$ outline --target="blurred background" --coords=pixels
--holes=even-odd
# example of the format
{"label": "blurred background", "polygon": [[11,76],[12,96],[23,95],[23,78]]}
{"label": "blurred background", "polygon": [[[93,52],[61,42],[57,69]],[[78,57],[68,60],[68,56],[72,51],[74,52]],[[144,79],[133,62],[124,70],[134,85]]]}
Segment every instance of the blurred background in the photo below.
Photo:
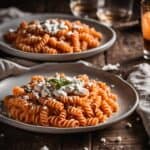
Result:
{"label": "blurred background", "polygon": [[35,12],[62,12],[69,13],[70,11],[69,4],[70,0],[3,0],[5,1],[1,2],[0,7],[1,8],[16,7],[24,11]]}
{"label": "blurred background", "polygon": [[[70,0],[3,0],[3,2],[1,2],[0,7],[1,8],[16,7],[24,11],[33,12],[38,12],[36,13],[43,12],[56,12],[54,13],[58,12],[61,13],[61,12],[65,13],[69,13],[71,12],[69,4],[70,4]],[[142,0],[134,0],[134,6],[133,11],[134,13],[132,14],[135,14],[139,16],[140,12],[139,13],[140,5],[140,1]]]}

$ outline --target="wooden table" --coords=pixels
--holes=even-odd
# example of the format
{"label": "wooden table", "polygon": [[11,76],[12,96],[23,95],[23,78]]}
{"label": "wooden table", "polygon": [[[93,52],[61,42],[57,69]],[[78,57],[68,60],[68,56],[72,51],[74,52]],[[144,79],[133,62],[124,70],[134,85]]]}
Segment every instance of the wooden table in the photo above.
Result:
{"label": "wooden table", "polygon": [[[0,150],[40,150],[41,147],[45,145],[51,150],[149,150],[148,143],[148,138],[147,136],[141,120],[136,112],[129,117],[115,124],[111,127],[102,130],[98,130],[94,132],[87,133],[73,134],[62,135],[48,134],[41,134],[24,131],[4,124],[0,122]],[[112,64],[119,63],[121,64],[121,68],[120,72],[125,79],[126,79],[128,72],[133,65],[138,64],[145,61],[141,59],[142,49],[142,42],[141,33],[139,27],[133,28],[127,30],[117,31],[117,40],[113,47],[110,48],[107,52],[99,54],[90,58],[86,59],[85,60],[94,64],[100,67],[106,64],[110,63]],[[115,142],[116,137],[122,136],[122,141],[119,143]],[[132,124],[132,128],[127,128],[126,125],[128,122]],[[106,138],[106,143],[101,143],[101,138]],[[10,57],[5,54],[1,54],[1,57]],[[66,12],[65,8],[60,10],[62,11]],[[41,9],[43,8],[41,4]]]}

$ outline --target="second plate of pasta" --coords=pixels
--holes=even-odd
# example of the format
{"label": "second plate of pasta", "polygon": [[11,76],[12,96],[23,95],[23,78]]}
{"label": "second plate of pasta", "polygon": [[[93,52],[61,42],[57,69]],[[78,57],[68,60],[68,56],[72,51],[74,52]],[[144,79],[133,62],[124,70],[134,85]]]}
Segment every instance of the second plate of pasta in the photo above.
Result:
{"label": "second plate of pasta", "polygon": [[12,55],[20,57],[34,60],[49,61],[64,61],[75,60],[88,57],[97,54],[106,50],[111,47],[114,43],[116,39],[116,35],[115,31],[111,28],[104,25],[96,21],[89,19],[84,19],[67,15],[57,14],[38,14],[36,15],[32,15],[24,17],[25,18],[16,19],[10,22],[5,23],[0,26],[0,42],[1,50]]}
{"label": "second plate of pasta", "polygon": [[[59,64],[55,63],[39,65],[40,66],[29,68],[24,68],[23,74],[18,75],[14,77],[10,77],[2,81],[0,85],[1,91],[0,99],[3,104],[2,111],[0,115],[0,121],[22,129],[36,132],[49,133],[63,133],[84,132],[91,131],[104,128],[126,117],[132,113],[135,109],[138,103],[138,97],[136,91],[126,82],[120,78],[114,75],[102,71],[90,64],[82,61],[74,63],[63,63]],[[123,92],[122,89],[126,89]]]}

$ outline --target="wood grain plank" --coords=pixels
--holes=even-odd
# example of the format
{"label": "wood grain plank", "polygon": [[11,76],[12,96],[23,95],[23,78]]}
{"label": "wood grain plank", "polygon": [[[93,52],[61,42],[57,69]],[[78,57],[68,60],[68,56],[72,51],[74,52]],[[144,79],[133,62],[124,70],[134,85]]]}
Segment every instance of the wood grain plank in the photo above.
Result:
{"label": "wood grain plank", "polygon": [[139,27],[138,29],[131,29],[128,31],[117,31],[117,40],[113,47],[108,51],[107,56],[107,62],[110,63],[114,64],[118,62],[120,63],[124,61],[133,59],[138,57],[142,55],[143,43],[142,39],[141,34],[139,31]]}
{"label": "wood grain plank", "polygon": [[[148,147],[148,138],[145,131],[141,120],[138,123],[136,120],[137,115],[136,113],[131,116],[105,130],[100,131],[99,134],[93,134],[93,149],[96,150],[113,150],[111,149],[118,150],[123,149],[128,150],[146,150]],[[131,66],[132,59],[134,63],[136,59],[137,58],[142,55],[142,50],[143,44],[141,34],[138,29],[133,29],[126,31],[117,31],[117,40],[113,47],[107,52],[106,57],[106,62],[114,64],[119,62],[120,64],[121,62],[121,70],[123,74],[126,74],[129,69],[130,69],[132,65]],[[121,136],[122,138],[122,142],[120,143],[116,143],[115,140],[117,136]],[[126,125],[127,121],[131,123],[133,127],[128,129],[127,130]],[[100,142],[101,137],[105,137],[107,142],[104,144]],[[127,63],[130,59],[131,62],[127,64]],[[138,63],[140,62],[135,62]]]}
{"label": "wood grain plank", "polygon": [[140,144],[136,144],[136,146],[134,145],[123,145],[117,144],[113,144],[111,145],[103,145],[95,147],[94,150],[149,150],[149,148],[144,146]]}
{"label": "wood grain plank", "polygon": [[105,58],[104,53],[99,53],[101,54],[98,54],[94,56],[84,59],[84,60],[89,62],[93,64],[99,66],[97,67],[101,67],[105,65]]}
{"label": "wood grain plank", "polygon": [[[99,131],[93,133],[93,150],[112,150],[112,149],[116,150],[120,150],[122,146],[122,149],[125,150],[129,149],[133,150],[146,150],[148,147],[148,138],[146,133],[142,124],[142,121],[140,120],[137,121],[137,117],[139,118],[136,113],[125,119],[117,123],[110,127],[110,128]],[[121,136],[122,140],[120,143],[116,142],[116,138],[119,136]],[[126,126],[127,122],[129,122],[133,125],[132,126],[131,128],[127,128]],[[106,139],[106,143],[105,144],[100,141],[101,138],[105,138]]]}
{"label": "wood grain plank", "polygon": [[71,13],[69,3],[71,1],[67,0],[63,1],[58,0],[52,1],[46,0],[46,12],[50,12],[61,13]]}
{"label": "wood grain plank", "polygon": [[[42,146],[46,145],[50,150],[60,150],[61,144],[62,135],[44,134],[35,133],[31,132],[24,131],[10,126],[6,125],[2,123],[0,123],[0,149],[3,150],[39,150]],[[3,137],[1,136],[2,134],[4,135]]]}
{"label": "wood grain plank", "polygon": [[65,150],[84,150],[85,147],[89,149],[90,150],[91,145],[89,145],[91,141],[91,138],[89,134],[87,133],[82,133],[78,134],[74,134],[64,135],[62,141],[63,145],[62,143],[62,149]]}

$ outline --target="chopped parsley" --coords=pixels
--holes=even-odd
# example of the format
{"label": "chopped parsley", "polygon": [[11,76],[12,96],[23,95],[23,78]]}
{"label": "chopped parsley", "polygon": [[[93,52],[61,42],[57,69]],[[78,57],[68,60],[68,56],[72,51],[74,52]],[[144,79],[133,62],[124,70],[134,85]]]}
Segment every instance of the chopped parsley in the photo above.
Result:
{"label": "chopped parsley", "polygon": [[58,79],[54,78],[51,79],[50,79],[46,82],[49,82],[54,88],[59,89],[63,86],[73,83],[63,78]]}

